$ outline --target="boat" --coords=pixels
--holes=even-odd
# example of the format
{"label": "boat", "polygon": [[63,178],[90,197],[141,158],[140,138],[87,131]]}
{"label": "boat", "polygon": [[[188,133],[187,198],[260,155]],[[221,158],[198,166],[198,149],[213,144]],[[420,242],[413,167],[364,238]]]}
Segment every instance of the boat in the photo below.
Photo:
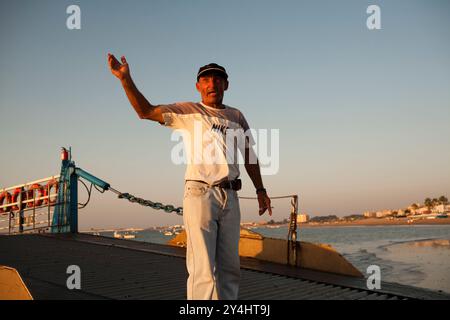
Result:
{"label": "boat", "polygon": [[[240,232],[239,253],[240,257],[251,258],[266,262],[292,266],[298,268],[314,270],[358,278],[364,278],[363,274],[331,246],[326,244],[319,244],[300,241],[288,241],[284,239],[278,239],[267,237],[246,228],[241,228]],[[167,242],[170,246],[187,248],[187,236],[185,230]]]}
{"label": "boat", "polygon": [[131,234],[127,232],[123,234],[120,233],[116,231],[114,231],[114,238],[123,239],[133,239],[137,237],[133,234]]}
{"label": "boat", "polygon": [[[185,299],[186,270],[185,263],[187,237],[185,229],[162,245],[135,241],[118,240],[135,237],[122,229],[123,233],[113,230],[114,238],[100,237],[78,232],[78,214],[77,197],[67,197],[65,192],[78,186],[60,184],[55,193],[61,199],[42,208],[49,210],[53,205],[53,217],[43,216],[42,226],[27,228],[19,221],[19,226],[15,226],[15,217],[10,214],[3,228],[10,235],[22,232],[22,236],[0,236],[0,255],[3,264],[8,264],[10,268],[17,268],[26,275],[23,282],[17,279],[9,289],[27,283],[38,299],[84,298],[139,299]],[[450,295],[430,290],[383,282],[381,291],[368,288],[366,276],[330,245],[300,241],[297,237],[297,195],[271,197],[275,199],[291,198],[291,215],[287,240],[268,237],[241,227],[239,246],[239,252],[244,280],[239,294],[242,299],[370,299],[450,299]],[[74,174],[93,182],[104,190],[118,191],[113,189],[105,182],[77,167],[64,151],[61,174],[28,183],[19,187],[26,189],[36,183],[48,182],[49,189],[51,181],[70,181]],[[89,288],[77,291],[69,290],[59,282],[60,277],[55,277],[61,270],[61,265],[81,264],[85,273],[91,275]],[[0,266],[0,279],[11,279],[11,270],[2,270]],[[177,228],[162,228],[164,235],[173,236]],[[13,292],[4,289],[0,280],[0,301],[3,293]],[[132,271],[127,267],[130,261],[134,261]],[[23,212],[29,212],[35,208],[25,208]],[[16,186],[2,190],[16,190]],[[108,261],[99,257],[108,255]],[[144,273],[147,281],[141,281]],[[21,208],[22,196],[18,199]],[[10,203],[1,207],[14,206]],[[114,281],[121,278],[125,281]],[[108,272],[103,271],[108,266]]]}
{"label": "boat", "polygon": [[[14,278],[0,267],[0,277],[9,281],[0,283],[0,298],[17,299],[17,289],[21,286],[26,294],[26,285],[34,300],[71,299],[113,299],[182,300],[186,299],[186,276],[185,249],[167,245],[162,245],[104,237],[96,237],[86,233],[62,234],[36,234],[17,236],[0,236],[0,255],[3,263],[23,274],[23,279]],[[342,266],[343,260],[327,248],[320,248],[300,241],[298,266],[286,265],[286,255],[282,263],[265,262],[271,258],[268,251],[277,250],[282,253],[279,246],[284,240],[275,241],[248,233],[243,241],[243,254],[251,254],[250,249],[261,251],[261,259],[241,256],[241,271],[243,278],[239,291],[239,299],[244,300],[265,300],[269,306],[271,300],[301,300],[307,299],[326,300],[332,299],[397,300],[450,299],[450,294],[382,281],[380,289],[369,289],[365,278],[320,271],[301,266],[311,267],[328,264],[330,268],[336,262]],[[84,286],[82,290],[68,290],[55,275],[61,274],[61,265],[68,265],[83,263],[83,273],[90,275],[89,286]],[[4,290],[7,284],[15,290]],[[30,298],[30,295],[23,295],[19,298]],[[281,249],[286,254],[286,245]],[[102,255],[109,259],[101,259]],[[291,306],[295,308],[295,301]]]}
{"label": "boat", "polygon": [[114,235],[113,233],[114,238],[119,238],[119,239],[123,238],[123,235],[119,233],[116,231],[114,231]]}
{"label": "boat", "polygon": [[126,233],[122,235],[123,239],[133,239],[137,237],[135,236],[137,235],[133,234]]}

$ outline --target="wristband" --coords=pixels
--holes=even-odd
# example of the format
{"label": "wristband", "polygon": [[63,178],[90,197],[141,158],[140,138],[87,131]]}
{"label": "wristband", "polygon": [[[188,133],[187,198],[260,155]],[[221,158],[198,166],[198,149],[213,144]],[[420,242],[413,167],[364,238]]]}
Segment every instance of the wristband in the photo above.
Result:
{"label": "wristband", "polygon": [[259,188],[257,189],[256,190],[256,194],[263,192],[266,193],[266,189],[264,188]]}

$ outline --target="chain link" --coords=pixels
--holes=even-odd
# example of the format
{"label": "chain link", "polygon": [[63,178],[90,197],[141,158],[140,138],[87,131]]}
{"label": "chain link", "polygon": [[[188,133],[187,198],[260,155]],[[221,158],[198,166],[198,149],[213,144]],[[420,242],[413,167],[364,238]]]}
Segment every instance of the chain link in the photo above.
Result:
{"label": "chain link", "polygon": [[163,210],[168,213],[175,212],[177,215],[182,216],[183,214],[183,208],[181,207],[176,208],[172,205],[164,205],[161,203],[157,202],[155,203],[149,200],[145,200],[141,198],[137,197],[134,196],[128,193],[118,193],[118,198],[122,199],[126,199],[131,202],[141,204],[139,205],[150,207],[157,210]]}

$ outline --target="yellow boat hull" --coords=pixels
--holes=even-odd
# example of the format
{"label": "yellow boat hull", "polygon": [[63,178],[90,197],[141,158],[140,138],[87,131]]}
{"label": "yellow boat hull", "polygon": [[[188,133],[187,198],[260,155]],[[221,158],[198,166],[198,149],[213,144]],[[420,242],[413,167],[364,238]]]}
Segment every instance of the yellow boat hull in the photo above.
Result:
{"label": "yellow boat hull", "polygon": [[[296,255],[291,248],[288,255],[288,248],[289,244],[287,240],[270,238],[261,235],[247,229],[241,228],[239,248],[239,256],[254,258],[259,260],[283,264],[292,264],[298,267],[360,278],[364,275],[331,246],[326,244],[317,244],[301,241],[296,243]],[[168,244],[181,247],[186,247],[186,233],[183,231],[175,237],[168,241]]]}
{"label": "yellow boat hull", "polygon": [[34,300],[30,293],[16,269],[4,266],[0,266],[0,300]]}

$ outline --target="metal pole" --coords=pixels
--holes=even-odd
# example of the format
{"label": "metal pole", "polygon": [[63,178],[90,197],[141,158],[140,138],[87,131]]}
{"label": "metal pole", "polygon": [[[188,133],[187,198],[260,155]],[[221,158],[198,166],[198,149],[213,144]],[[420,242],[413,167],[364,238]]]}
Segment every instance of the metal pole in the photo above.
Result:
{"label": "metal pole", "polygon": [[22,233],[23,233],[24,214],[22,204],[22,196],[23,188],[21,188],[19,195],[18,201],[19,211],[19,232]]}
{"label": "metal pole", "polygon": [[32,202],[33,208],[33,229],[35,229],[36,225],[35,227],[36,213],[35,215],[36,206],[35,195],[36,193],[34,189],[33,190],[33,204]]}
{"label": "metal pole", "polygon": [[70,232],[73,233],[78,233],[78,196],[77,191],[78,181],[78,177],[75,171],[75,169],[70,175],[70,180],[69,184],[70,192],[69,190],[70,196],[69,212],[70,220]]}
{"label": "metal pole", "polygon": [[[51,228],[51,225],[50,218],[51,218],[50,211],[50,203],[49,198],[50,200],[49,196],[47,199],[48,216],[48,227]],[[50,191],[49,185],[47,182],[47,196],[48,196]],[[51,231],[51,230],[50,228],[50,233]]]}

